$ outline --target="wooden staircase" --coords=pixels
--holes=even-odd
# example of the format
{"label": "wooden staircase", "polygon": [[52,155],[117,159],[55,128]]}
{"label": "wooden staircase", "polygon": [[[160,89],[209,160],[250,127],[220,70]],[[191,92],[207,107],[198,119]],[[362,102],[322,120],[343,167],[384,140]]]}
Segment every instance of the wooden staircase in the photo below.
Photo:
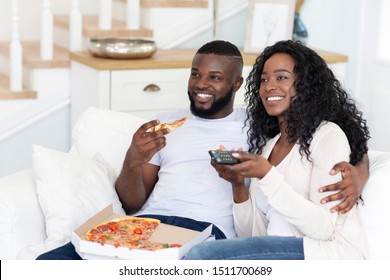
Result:
{"label": "wooden staircase", "polygon": [[[28,71],[32,71],[35,69],[39,69],[48,68],[52,69],[57,68],[69,68],[70,66],[69,51],[57,45],[54,45],[53,56],[53,60],[42,60],[40,57],[40,45],[39,41],[22,41],[23,55],[23,67]],[[6,74],[0,73],[0,99],[34,99],[38,97],[38,94],[35,90],[29,89],[30,85],[30,81],[24,82],[24,90],[20,91],[11,91],[9,88],[9,78]],[[9,57],[9,42],[0,42],[0,53],[4,56]]]}
{"label": "wooden staircase", "polygon": [[[54,15],[53,20],[54,30],[63,30],[54,33],[53,60],[42,60],[40,57],[40,41],[21,42],[23,50],[23,64],[24,72],[30,72],[36,69],[42,69],[69,68],[70,64],[68,45],[68,40],[62,38],[62,42],[56,38],[57,33],[62,35],[68,33],[69,27],[69,15]],[[153,31],[147,28],[131,29],[127,29],[125,21],[113,18],[111,29],[107,30],[99,29],[98,19],[98,15],[83,15],[82,22],[82,33],[85,42],[90,38],[122,37],[131,38],[148,38],[153,39]],[[11,91],[9,88],[9,78],[7,73],[1,73],[5,70],[0,68],[0,100],[8,100],[35,99],[39,97],[39,93],[30,86],[33,82],[24,77],[23,87],[23,91]],[[209,4],[207,0],[140,0],[141,8],[147,9],[148,8],[207,8]],[[0,42],[0,56],[9,57],[9,42]],[[114,0],[112,5],[125,5],[127,0]]]}

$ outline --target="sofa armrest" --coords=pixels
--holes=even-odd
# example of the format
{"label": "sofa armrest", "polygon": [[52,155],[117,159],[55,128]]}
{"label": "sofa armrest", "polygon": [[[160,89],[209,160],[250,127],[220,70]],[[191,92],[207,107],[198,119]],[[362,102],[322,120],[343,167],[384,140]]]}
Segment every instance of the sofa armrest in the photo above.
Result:
{"label": "sofa armrest", "polygon": [[390,243],[390,205],[387,200],[390,196],[390,152],[370,150],[368,154],[370,166],[369,165],[370,177],[363,191],[362,197],[364,201],[363,205],[358,205],[358,209],[366,232],[369,251],[368,259],[389,259]]}
{"label": "sofa armrest", "polygon": [[[24,250],[31,246],[43,242],[46,238],[44,218],[37,198],[34,175],[33,169],[31,168],[11,174],[5,177],[0,178],[0,259],[19,259]],[[33,259],[35,256],[31,256]]]}

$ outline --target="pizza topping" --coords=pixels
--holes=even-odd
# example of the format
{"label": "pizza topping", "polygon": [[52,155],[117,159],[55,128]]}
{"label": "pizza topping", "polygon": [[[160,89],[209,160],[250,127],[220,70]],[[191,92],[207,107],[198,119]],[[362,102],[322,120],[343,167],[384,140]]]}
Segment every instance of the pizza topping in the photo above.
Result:
{"label": "pizza topping", "polygon": [[113,224],[109,226],[109,229],[112,231],[114,231],[118,229],[118,226],[115,224]]}
{"label": "pizza topping", "polygon": [[138,241],[130,241],[129,244],[133,247],[138,247],[139,243]]}

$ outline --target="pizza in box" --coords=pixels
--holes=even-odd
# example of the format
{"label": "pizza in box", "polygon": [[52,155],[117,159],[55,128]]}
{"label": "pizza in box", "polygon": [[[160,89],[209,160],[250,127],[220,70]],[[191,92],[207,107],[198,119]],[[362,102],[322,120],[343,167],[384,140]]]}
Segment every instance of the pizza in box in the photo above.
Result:
{"label": "pizza in box", "polygon": [[159,220],[150,218],[128,217],[118,218],[96,225],[86,233],[86,240],[99,243],[102,245],[109,244],[115,247],[126,247],[130,249],[136,249],[155,250],[167,248],[181,247],[181,244],[172,244],[153,242],[149,240],[153,233],[160,223]]}

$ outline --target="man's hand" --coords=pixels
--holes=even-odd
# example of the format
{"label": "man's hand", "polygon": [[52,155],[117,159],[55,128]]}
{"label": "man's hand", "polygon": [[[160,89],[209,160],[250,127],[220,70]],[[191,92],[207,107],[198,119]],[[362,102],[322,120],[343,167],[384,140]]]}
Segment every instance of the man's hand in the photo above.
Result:
{"label": "man's hand", "polygon": [[148,122],[144,124],[134,133],[132,141],[126,155],[126,160],[135,164],[147,163],[153,156],[156,153],[164,147],[166,143],[165,135],[170,131],[166,128],[155,132],[150,132],[150,129],[159,123],[156,119]]}
{"label": "man's hand", "polygon": [[368,158],[366,154],[361,161],[355,166],[354,166],[347,162],[341,162],[335,165],[330,172],[331,176],[341,172],[343,180],[337,183],[324,186],[319,189],[320,192],[333,191],[339,190],[339,192],[328,196],[322,199],[321,202],[323,204],[328,202],[338,200],[342,200],[342,202],[334,207],[330,208],[331,212],[339,212],[339,214],[343,214],[348,212],[357,202],[369,177],[368,164]]}

